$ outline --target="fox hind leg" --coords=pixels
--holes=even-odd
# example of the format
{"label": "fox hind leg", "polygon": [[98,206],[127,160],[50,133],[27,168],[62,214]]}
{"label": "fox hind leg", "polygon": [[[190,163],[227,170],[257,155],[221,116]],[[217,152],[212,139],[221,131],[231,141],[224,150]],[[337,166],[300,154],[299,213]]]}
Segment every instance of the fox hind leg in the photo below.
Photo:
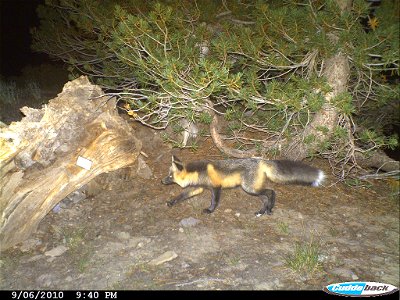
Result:
{"label": "fox hind leg", "polygon": [[254,178],[247,178],[250,180],[244,180],[241,186],[244,191],[249,194],[254,196],[258,196],[262,201],[263,205],[261,209],[255,213],[257,217],[258,217],[266,213],[269,215],[273,214],[272,213],[272,208],[274,207],[275,203],[275,191],[271,189],[267,189],[262,187],[262,183],[265,181],[265,177],[261,177],[260,176],[261,180],[258,180],[258,184],[254,184]]}
{"label": "fox hind leg", "polygon": [[275,191],[270,189],[264,189],[257,193],[257,194],[262,201],[263,203],[262,209],[257,212],[256,213],[257,218],[258,217],[266,213],[269,215],[273,214],[272,213],[272,208],[273,208],[275,204],[275,200],[276,194],[275,196]]}

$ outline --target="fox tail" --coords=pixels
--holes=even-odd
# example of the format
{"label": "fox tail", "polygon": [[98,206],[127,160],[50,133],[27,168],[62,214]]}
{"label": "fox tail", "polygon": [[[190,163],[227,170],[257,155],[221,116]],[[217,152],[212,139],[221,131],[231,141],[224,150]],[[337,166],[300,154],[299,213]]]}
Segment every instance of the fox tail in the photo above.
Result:
{"label": "fox tail", "polygon": [[305,185],[318,186],[324,181],[325,175],[323,171],[305,164],[297,161],[283,160],[275,160],[273,161],[268,161],[266,171],[267,177],[274,182],[288,184],[296,184]]}

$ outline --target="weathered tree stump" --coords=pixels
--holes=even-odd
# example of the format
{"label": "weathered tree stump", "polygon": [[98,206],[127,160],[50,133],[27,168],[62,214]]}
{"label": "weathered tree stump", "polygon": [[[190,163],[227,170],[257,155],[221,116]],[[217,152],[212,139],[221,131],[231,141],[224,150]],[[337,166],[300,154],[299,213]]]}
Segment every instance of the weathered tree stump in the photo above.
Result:
{"label": "weathered tree stump", "polygon": [[[91,84],[87,78],[83,76],[75,80],[67,83],[60,94],[41,109],[34,109],[25,107],[20,110],[26,115],[20,122],[15,122],[0,131],[0,250],[6,249],[28,238],[48,212],[60,201],[72,192],[78,189],[100,174],[128,166],[134,163],[141,150],[141,142],[135,138],[132,128],[123,119],[119,117],[115,108],[115,99],[105,96],[99,87]],[[84,162],[77,164],[78,159]]]}

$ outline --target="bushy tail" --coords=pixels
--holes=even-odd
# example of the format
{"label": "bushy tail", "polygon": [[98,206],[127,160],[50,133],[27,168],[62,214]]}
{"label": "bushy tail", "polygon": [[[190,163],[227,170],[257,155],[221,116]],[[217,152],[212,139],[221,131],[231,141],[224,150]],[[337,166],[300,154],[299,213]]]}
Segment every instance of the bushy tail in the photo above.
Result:
{"label": "bushy tail", "polygon": [[268,178],[274,182],[280,183],[295,184],[317,186],[321,184],[325,176],[322,170],[318,169],[297,161],[285,160],[275,160],[271,161],[267,161],[267,165],[269,165],[266,171]]}

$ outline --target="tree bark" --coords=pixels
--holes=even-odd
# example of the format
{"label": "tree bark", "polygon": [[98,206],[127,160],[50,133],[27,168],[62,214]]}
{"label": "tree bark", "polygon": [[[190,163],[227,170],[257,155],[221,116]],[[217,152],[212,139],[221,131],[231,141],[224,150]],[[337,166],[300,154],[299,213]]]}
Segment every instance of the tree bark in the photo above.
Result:
{"label": "tree bark", "polygon": [[[78,189],[100,174],[128,166],[134,163],[141,150],[141,142],[135,138],[132,128],[118,115],[115,108],[116,100],[105,96],[99,87],[91,85],[86,77],[81,77],[67,84],[57,98],[50,100],[49,104],[39,110],[25,107],[20,110],[27,116],[20,121],[0,130],[0,144],[4,145],[0,150],[0,250],[6,249],[28,238],[48,212],[60,201],[72,192]],[[79,157],[83,158],[84,164],[76,164]]]}
{"label": "tree bark", "polygon": [[[301,160],[307,157],[309,153],[318,150],[319,145],[330,138],[333,131],[338,122],[339,112],[331,103],[331,101],[334,97],[347,90],[348,79],[350,74],[350,69],[347,57],[340,53],[325,61],[325,66],[323,73],[332,89],[332,91],[326,95],[325,100],[326,101],[319,112],[315,114],[314,118],[306,127],[301,136],[297,137],[292,141],[286,145],[283,145],[283,152],[285,157],[297,160]],[[313,143],[305,144],[303,139],[309,136],[314,136]],[[326,128],[326,134],[319,130],[320,126]]]}

